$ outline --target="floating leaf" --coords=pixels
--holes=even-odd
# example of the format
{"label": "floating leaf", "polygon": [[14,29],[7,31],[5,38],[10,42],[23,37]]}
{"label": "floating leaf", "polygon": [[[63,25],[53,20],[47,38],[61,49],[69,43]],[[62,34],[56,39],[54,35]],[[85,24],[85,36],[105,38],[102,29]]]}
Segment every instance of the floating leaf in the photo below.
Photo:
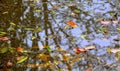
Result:
{"label": "floating leaf", "polygon": [[105,25],[111,24],[111,21],[100,21],[101,24],[107,24]]}
{"label": "floating leaf", "polygon": [[83,48],[76,48],[72,50],[75,51],[77,53],[85,52],[86,50]]}
{"label": "floating leaf", "polygon": [[116,29],[120,31],[120,28],[116,28]]}
{"label": "floating leaf", "polygon": [[116,38],[116,39],[113,40],[115,41],[120,41],[120,38]]}
{"label": "floating leaf", "polygon": [[35,12],[39,12],[39,13],[43,11],[41,10],[35,10]]}
{"label": "floating leaf", "polygon": [[0,53],[6,53],[8,50],[8,48],[2,48],[1,50],[0,48]]}
{"label": "floating leaf", "polygon": [[80,13],[80,10],[75,9],[74,12],[76,13]]}
{"label": "floating leaf", "polygon": [[36,36],[32,36],[31,40],[32,38],[32,40],[36,39]]}
{"label": "floating leaf", "polygon": [[16,26],[16,24],[12,22],[10,22],[11,25]]}
{"label": "floating leaf", "polygon": [[6,67],[11,67],[13,65],[11,61],[9,60],[6,65],[8,66]]}
{"label": "floating leaf", "polygon": [[120,59],[120,52],[117,52],[115,55],[115,59],[119,61]]}
{"label": "floating leaf", "polygon": [[120,21],[116,20],[111,21],[114,23],[118,23]]}
{"label": "floating leaf", "polygon": [[111,52],[111,48],[109,46],[107,49],[108,54],[109,53]]}
{"label": "floating leaf", "polygon": [[50,53],[52,51],[50,47],[51,46],[47,46],[47,49]]}
{"label": "floating leaf", "polygon": [[22,47],[18,47],[17,50],[17,52],[22,52],[23,50],[23,48]]}
{"label": "floating leaf", "polygon": [[73,49],[76,53],[85,52],[87,51],[95,48],[95,46],[88,46],[84,48],[77,48]]}
{"label": "floating leaf", "polygon": [[102,18],[100,18],[95,21],[98,22],[104,19]]}
{"label": "floating leaf", "polygon": [[80,37],[83,39],[87,38],[86,37],[86,35],[81,35]]}
{"label": "floating leaf", "polygon": [[16,30],[12,27],[11,27],[7,30],[9,31],[13,31]]}
{"label": "floating leaf", "polygon": [[6,41],[4,40],[9,40],[9,38],[7,37],[1,37],[0,40]]}
{"label": "floating leaf", "polygon": [[35,30],[32,28],[25,28],[25,30],[30,31]]}
{"label": "floating leaf", "polygon": [[88,46],[83,49],[87,50],[90,50],[95,48],[95,46]]}
{"label": "floating leaf", "polygon": [[11,47],[10,46],[8,50],[12,53],[14,52],[14,49]]}
{"label": "floating leaf", "polygon": [[1,14],[8,14],[8,11],[4,12]]}
{"label": "floating leaf", "polygon": [[26,56],[24,57],[18,61],[17,62],[17,63],[21,63],[27,60],[29,58]]}
{"label": "floating leaf", "polygon": [[51,10],[52,14],[55,14],[57,12],[55,10]]}
{"label": "floating leaf", "polygon": [[70,21],[68,22],[65,23],[69,25],[72,27],[77,27],[76,23],[72,21]]}
{"label": "floating leaf", "polygon": [[42,31],[42,28],[38,28],[34,30],[34,32],[38,32]]}
{"label": "floating leaf", "polygon": [[93,71],[91,70],[93,69],[89,68],[85,71]]}
{"label": "floating leaf", "polygon": [[72,16],[74,17],[78,15],[76,13],[72,12],[71,15]]}
{"label": "floating leaf", "polygon": [[60,7],[58,5],[54,5],[53,7],[54,9],[58,9]]}
{"label": "floating leaf", "polygon": [[5,32],[0,32],[0,36],[1,34],[2,36],[8,34]]}
{"label": "floating leaf", "polygon": [[115,53],[120,52],[120,49],[111,49],[110,52]]}

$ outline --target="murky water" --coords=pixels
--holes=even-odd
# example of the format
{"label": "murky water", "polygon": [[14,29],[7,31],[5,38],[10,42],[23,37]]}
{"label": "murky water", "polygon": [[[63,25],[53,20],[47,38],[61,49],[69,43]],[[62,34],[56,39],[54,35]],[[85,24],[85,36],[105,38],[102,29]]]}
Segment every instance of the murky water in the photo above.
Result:
{"label": "murky water", "polygon": [[[120,27],[120,26],[119,22],[106,25],[101,24],[99,19],[103,19],[109,21],[112,19],[120,20],[119,13],[120,9],[120,5],[118,0],[113,1],[107,0],[76,0],[68,1],[70,0],[62,1],[64,0],[57,1],[51,0],[29,0],[31,1],[23,0],[11,0],[7,1],[1,0],[0,3],[0,37],[7,37],[11,38],[7,41],[0,41],[1,47],[11,47],[17,49],[17,47],[21,47],[28,51],[26,52],[28,53],[19,53],[15,52],[13,53],[7,52],[3,54],[0,54],[0,58],[4,57],[3,59],[0,59],[0,68],[5,69],[10,69],[10,71],[18,69],[18,71],[85,71],[89,68],[90,68],[94,71],[119,71],[120,69],[120,59],[119,54],[116,59],[116,53],[110,53],[107,51],[109,47],[111,49],[120,48],[120,30],[115,29]],[[95,46],[96,48],[83,53],[77,54],[72,50],[77,47],[80,48],[84,48],[88,46]],[[25,56],[29,57],[24,62],[18,63],[16,64],[17,60],[14,60],[18,57],[19,57],[23,56],[23,60]],[[70,26],[65,23],[69,21],[72,21],[76,23],[78,27],[75,28]],[[6,63],[9,60],[14,63],[12,67],[8,67],[7,68]],[[107,29],[107,32],[104,31],[104,29]],[[114,15],[117,13],[117,16]]]}

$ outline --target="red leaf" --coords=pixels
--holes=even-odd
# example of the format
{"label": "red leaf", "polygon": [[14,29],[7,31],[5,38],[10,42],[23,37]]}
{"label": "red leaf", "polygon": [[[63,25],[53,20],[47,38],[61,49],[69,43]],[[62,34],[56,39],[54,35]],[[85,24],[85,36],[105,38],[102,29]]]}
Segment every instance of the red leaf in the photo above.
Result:
{"label": "red leaf", "polygon": [[76,53],[85,52],[87,51],[95,48],[95,46],[88,46],[84,48],[77,48],[73,49]]}
{"label": "red leaf", "polygon": [[77,48],[73,49],[76,53],[84,52],[87,51],[83,48]]}
{"label": "red leaf", "polygon": [[77,27],[76,23],[72,21],[70,21],[68,22],[65,23],[69,25],[72,27]]}

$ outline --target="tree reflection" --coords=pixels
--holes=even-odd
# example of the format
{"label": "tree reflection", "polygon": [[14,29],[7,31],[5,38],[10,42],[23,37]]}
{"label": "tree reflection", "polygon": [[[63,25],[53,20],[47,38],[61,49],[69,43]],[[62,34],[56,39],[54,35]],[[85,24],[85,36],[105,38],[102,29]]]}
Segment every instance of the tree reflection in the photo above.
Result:
{"label": "tree reflection", "polygon": [[[97,32],[98,28],[102,25],[97,24],[95,16],[93,15],[88,11],[84,11],[84,5],[83,8],[79,8],[79,5],[82,7],[83,4],[79,2],[79,4],[78,4],[77,0],[75,1],[69,1],[74,3],[67,3],[69,2],[64,3],[57,1],[42,0],[34,1],[15,0],[8,0],[10,1],[1,0],[0,3],[0,18],[1,16],[0,23],[0,32],[3,32],[7,34],[0,34],[0,38],[6,36],[10,38],[10,40],[2,42],[0,40],[1,47],[11,47],[16,49],[18,47],[22,47],[26,50],[28,50],[28,52],[26,53],[22,53],[14,52],[14,54],[9,52],[0,56],[1,59],[4,56],[8,56],[8,58],[5,58],[1,60],[0,61],[5,61],[0,68],[9,68],[5,66],[6,61],[10,60],[12,61],[14,65],[12,69],[15,70],[20,70],[20,71],[29,69],[30,67],[30,71],[36,71],[40,69],[41,70],[45,71],[50,70],[48,71],[59,70],[67,70],[71,71],[78,68],[80,70],[86,70],[86,69],[95,67],[97,65],[101,67],[107,69],[111,69],[110,65],[108,66],[105,62],[98,58],[97,59],[97,55],[92,55],[92,53],[95,53],[99,51],[99,49],[95,49],[93,52],[88,52],[77,54],[72,50],[77,47],[77,48],[89,45],[94,45],[98,47],[99,48],[99,45],[95,44],[91,41],[99,37],[96,37]],[[28,56],[29,58],[24,62],[20,64],[17,64],[16,56]],[[65,22],[67,22],[68,21],[76,21],[78,28],[68,27],[66,26]],[[82,44],[82,41],[84,41],[84,40],[90,43],[88,44]],[[82,34],[88,37],[83,37],[81,38]],[[79,33],[77,35],[72,32]],[[113,6],[115,4],[109,3]],[[106,34],[101,34],[104,35],[109,36]],[[73,31],[73,30],[77,30],[78,31]],[[116,43],[117,45],[120,43]],[[106,56],[108,55],[104,55],[102,56]],[[90,2],[90,3],[94,4],[91,2]],[[72,14],[76,13],[75,14],[75,15]],[[55,8],[53,7],[56,6]]]}

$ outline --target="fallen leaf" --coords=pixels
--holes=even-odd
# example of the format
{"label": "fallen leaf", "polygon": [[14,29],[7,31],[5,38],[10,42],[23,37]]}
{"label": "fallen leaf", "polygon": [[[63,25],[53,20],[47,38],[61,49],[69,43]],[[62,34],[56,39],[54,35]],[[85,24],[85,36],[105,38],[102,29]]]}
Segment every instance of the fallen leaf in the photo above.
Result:
{"label": "fallen leaf", "polygon": [[76,23],[72,21],[70,21],[68,22],[65,23],[69,25],[72,27],[77,27]]}
{"label": "fallen leaf", "polygon": [[108,33],[108,29],[104,29],[103,33],[104,31],[104,33]]}
{"label": "fallen leaf", "polygon": [[76,48],[72,50],[75,51],[77,53],[85,52],[86,50],[83,48]]}
{"label": "fallen leaf", "polygon": [[12,22],[10,22],[11,25],[16,26],[16,24]]}
{"label": "fallen leaf", "polygon": [[91,45],[93,46],[88,46],[83,49],[87,50],[90,50],[95,48],[95,46]]}
{"label": "fallen leaf", "polygon": [[107,49],[108,54],[109,53],[111,53],[111,48],[109,46]]}
{"label": "fallen leaf", "polygon": [[17,63],[21,63],[27,60],[29,58],[26,56],[24,57],[18,61],[17,62]]}
{"label": "fallen leaf", "polygon": [[17,50],[17,52],[22,52],[23,50],[23,48],[22,47],[18,47]]}
{"label": "fallen leaf", "polygon": [[4,40],[9,40],[9,38],[7,37],[1,37],[0,40],[6,41]]}
{"label": "fallen leaf", "polygon": [[118,23],[120,21],[116,20],[111,21],[114,23]]}
{"label": "fallen leaf", "polygon": [[91,70],[93,69],[89,68],[85,71],[93,71]]}
{"label": "fallen leaf", "polygon": [[76,13],[72,12],[71,15],[72,16],[74,17],[78,15]]}
{"label": "fallen leaf", "polygon": [[72,50],[76,52],[76,53],[85,52],[87,51],[95,48],[95,46],[88,46],[84,48],[76,48]]}
{"label": "fallen leaf", "polygon": [[109,21],[100,21],[101,24],[106,24],[107,25],[112,23]]}
{"label": "fallen leaf", "polygon": [[12,62],[9,60],[6,65],[8,66],[6,67],[11,67],[12,66]]}
{"label": "fallen leaf", "polygon": [[6,53],[8,50],[8,48],[4,47],[5,48],[0,49],[0,53]]}
{"label": "fallen leaf", "polygon": [[54,5],[53,7],[54,9],[58,9],[60,7],[58,5]]}
{"label": "fallen leaf", "polygon": [[120,52],[120,49],[111,49],[110,52],[115,53]]}
{"label": "fallen leaf", "polygon": [[120,41],[120,38],[116,38],[116,39],[113,40],[115,41]]}
{"label": "fallen leaf", "polygon": [[116,28],[116,29],[120,31],[120,28]]}

